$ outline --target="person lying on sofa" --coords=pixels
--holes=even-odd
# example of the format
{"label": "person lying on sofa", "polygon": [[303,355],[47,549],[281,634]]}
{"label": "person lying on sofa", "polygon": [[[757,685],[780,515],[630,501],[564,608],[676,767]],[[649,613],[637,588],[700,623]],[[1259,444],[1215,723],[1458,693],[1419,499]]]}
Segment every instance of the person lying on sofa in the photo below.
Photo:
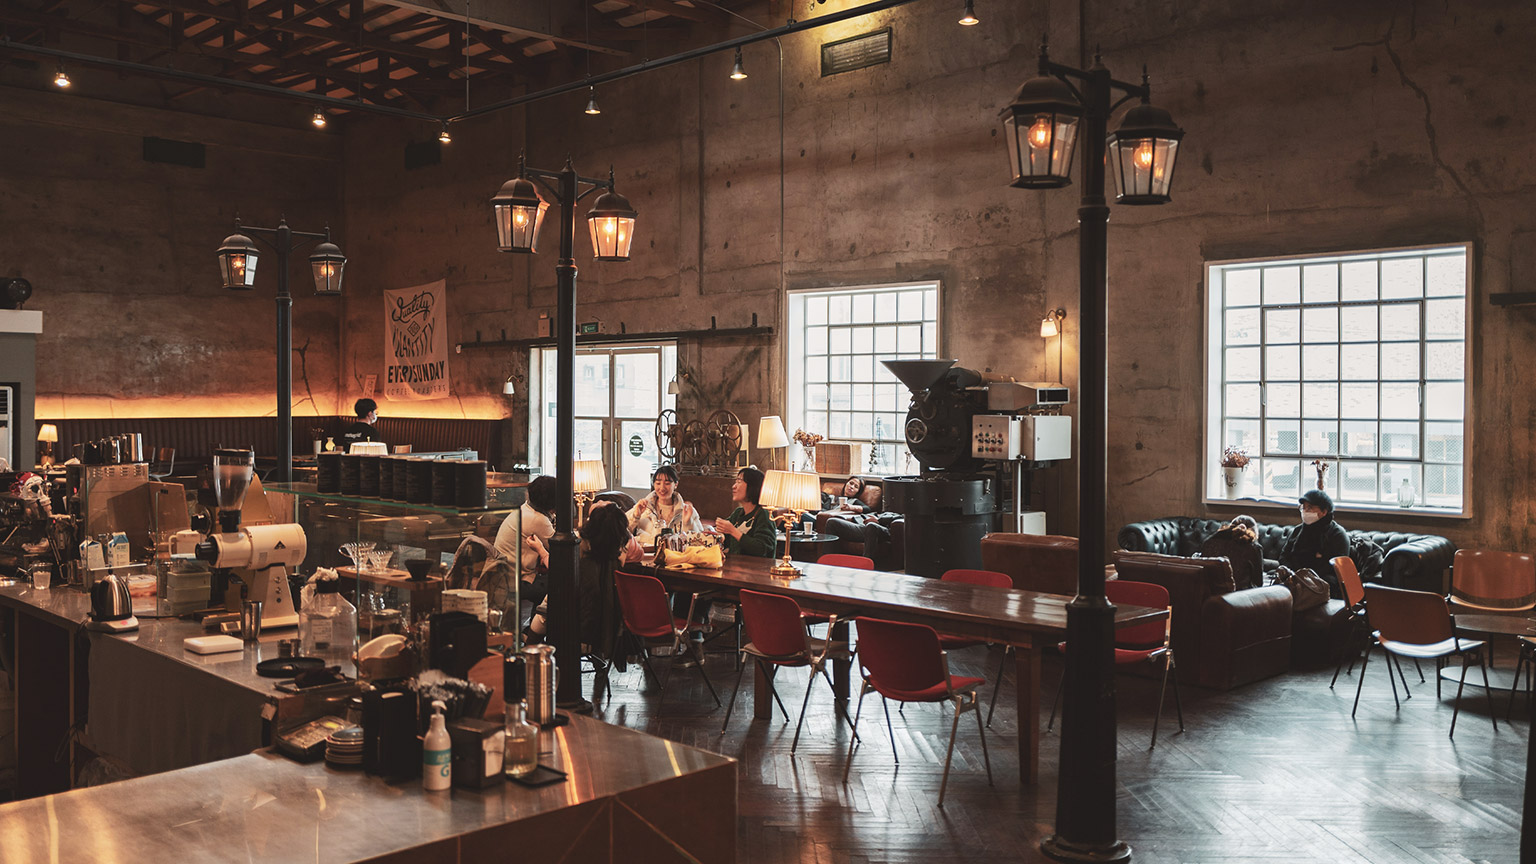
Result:
{"label": "person lying on sofa", "polygon": [[1263,560],[1262,549],[1257,540],[1257,522],[1252,516],[1240,515],[1231,520],[1203,543],[1199,551],[1199,557],[1211,558],[1224,557],[1231,563],[1236,591],[1263,586]]}
{"label": "person lying on sofa", "polygon": [[1342,598],[1340,584],[1331,562],[1332,558],[1349,555],[1350,545],[1347,531],[1333,519],[1333,501],[1324,491],[1313,489],[1303,493],[1298,500],[1302,525],[1292,531],[1285,541],[1279,560],[1281,566],[1292,570],[1311,569],[1329,583],[1331,596]]}

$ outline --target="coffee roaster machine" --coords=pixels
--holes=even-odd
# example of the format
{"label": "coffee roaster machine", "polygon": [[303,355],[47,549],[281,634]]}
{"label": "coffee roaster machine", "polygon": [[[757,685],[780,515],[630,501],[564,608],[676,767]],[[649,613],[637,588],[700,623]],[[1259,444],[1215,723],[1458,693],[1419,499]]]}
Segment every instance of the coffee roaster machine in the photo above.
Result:
{"label": "coffee roaster machine", "polygon": [[1013,532],[1045,534],[1045,512],[1029,509],[1031,473],[1071,456],[1071,418],[1060,413],[1071,393],[1059,384],[1019,382],[957,366],[955,360],[883,360],[885,366],[912,392],[904,432],[908,448],[921,467],[920,475],[884,479],[886,502],[905,517],[905,570],[910,573],[934,578],[953,568],[981,568],[980,539],[1003,521]]}

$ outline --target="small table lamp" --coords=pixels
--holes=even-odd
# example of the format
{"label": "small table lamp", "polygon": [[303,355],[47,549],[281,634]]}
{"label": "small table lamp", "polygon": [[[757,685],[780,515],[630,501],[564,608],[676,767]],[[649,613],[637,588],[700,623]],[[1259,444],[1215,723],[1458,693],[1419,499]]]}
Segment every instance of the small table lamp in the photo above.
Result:
{"label": "small table lamp", "polygon": [[785,533],[785,554],[782,560],[775,563],[772,569],[772,575],[783,578],[795,578],[802,574],[792,564],[790,555],[791,527],[798,523],[803,512],[820,508],[820,476],[811,473],[770,470],[765,475],[760,501],[764,506],[789,509],[791,516],[790,526]]}
{"label": "small table lamp", "polygon": [[587,506],[597,493],[603,491],[607,488],[605,469],[602,460],[578,460],[574,462],[573,491],[578,507],[578,526],[584,523]]}
{"label": "small table lamp", "polygon": [[48,467],[55,464],[54,445],[59,439],[57,425],[50,423],[44,423],[39,428],[37,440],[41,446],[39,450],[39,466]]}
{"label": "small table lamp", "polygon": [[757,435],[759,449],[769,449],[769,450],[787,447],[790,442],[784,426],[780,417],[776,415],[770,415],[761,418]]}

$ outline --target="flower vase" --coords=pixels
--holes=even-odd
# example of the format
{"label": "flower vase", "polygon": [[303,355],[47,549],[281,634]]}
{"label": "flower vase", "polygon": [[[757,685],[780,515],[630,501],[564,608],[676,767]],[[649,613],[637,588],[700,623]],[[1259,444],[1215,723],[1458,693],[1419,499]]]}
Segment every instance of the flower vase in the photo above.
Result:
{"label": "flower vase", "polygon": [[805,471],[812,473],[816,472],[815,447],[807,447],[805,450],[806,464]]}
{"label": "flower vase", "polygon": [[1241,497],[1244,477],[1244,469],[1235,467],[1223,467],[1222,470],[1225,495],[1227,499],[1236,499]]}

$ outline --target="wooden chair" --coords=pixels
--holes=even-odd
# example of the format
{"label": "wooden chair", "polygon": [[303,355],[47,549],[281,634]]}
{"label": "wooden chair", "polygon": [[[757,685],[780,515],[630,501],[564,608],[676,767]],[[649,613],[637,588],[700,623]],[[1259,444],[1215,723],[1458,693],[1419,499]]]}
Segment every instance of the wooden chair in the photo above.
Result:
{"label": "wooden chair", "polygon": [[874,570],[874,562],[870,557],[838,553],[827,553],[818,557],[816,564],[864,570]]}
{"label": "wooden chair", "polygon": [[754,658],[787,722],[788,714],[773,684],[770,667],[809,667],[810,675],[791,747],[792,755],[796,750],[811,691],[818,674],[824,679],[836,698],[836,691],[824,667],[828,659],[852,659],[847,642],[832,642],[814,638],[808,634],[799,605],[793,598],[743,589],[738,597],[748,641],[742,648],[737,681],[721,729],[722,735],[726,732],[749,656]]}
{"label": "wooden chair", "polygon": [[[1352,672],[1355,658],[1361,649],[1369,650],[1371,632],[1366,614],[1364,586],[1352,559],[1346,556],[1332,558],[1330,563],[1341,584],[1345,597],[1348,632],[1343,652],[1339,658],[1333,678],[1330,683],[1330,690],[1334,687],[1347,654]],[[1357,642],[1363,643],[1360,648],[1350,651]]]}
{"label": "wooden chair", "polygon": [[[863,679],[854,722],[855,736],[864,696],[873,691],[881,694],[884,706],[891,698],[901,702],[952,702],[954,713],[938,802],[942,808],[960,715],[975,712],[989,783],[992,779],[977,691],[985,682],[985,678],[950,675],[946,652],[941,648],[938,634],[930,626],[859,617],[855,619],[859,636],[857,655]],[[900,764],[887,706],[885,714],[895,761]],[[844,776],[846,783],[857,738],[850,742]]]}
{"label": "wooden chair", "polygon": [[1496,613],[1536,609],[1536,561],[1531,554],[1501,551],[1461,549],[1456,551],[1453,561],[1451,605],[1465,610]]}
{"label": "wooden chair", "polygon": [[[989,570],[965,569],[950,569],[941,575],[941,581],[961,582],[969,584],[1005,589],[1013,588],[1013,578],[1005,573]],[[989,728],[997,705],[997,700],[1007,658],[1013,650],[1011,646],[1005,646],[996,676],[992,701],[989,707],[986,724]],[[984,640],[946,634],[940,634],[941,644],[946,651],[986,644]]]}
{"label": "wooden chair", "polygon": [[[689,647],[690,633],[703,627],[692,622],[698,595],[694,593],[686,618],[674,618],[664,585],[653,576],[616,571],[614,575],[615,588],[619,597],[623,626],[641,641],[644,668],[658,684],[662,699],[665,693],[665,680],[656,676],[650,662],[650,647],[669,644],[671,649],[668,677],[679,653]],[[720,701],[705,670],[701,653],[696,668],[718,706]]]}
{"label": "wooden chair", "polygon": [[[1169,638],[1171,630],[1171,612],[1169,619],[1157,620],[1115,630],[1114,662],[1116,666],[1147,662],[1163,664],[1162,681],[1149,750],[1154,748],[1170,675],[1173,679],[1175,703],[1181,734],[1184,728],[1175,661]],[[1152,583],[1112,580],[1105,583],[1105,595],[1111,603],[1166,609],[1170,608],[1169,593],[1165,587]],[[1065,678],[1058,686],[1046,731],[1052,729]],[[1062,642],[1057,646],[1064,652],[1068,650],[1068,643]]]}
{"label": "wooden chair", "polygon": [[[1485,689],[1488,693],[1491,707],[1492,693],[1488,687],[1483,640],[1462,639],[1456,634],[1446,598],[1435,593],[1368,585],[1364,590],[1374,632],[1371,640],[1391,657],[1436,660],[1437,672],[1448,657],[1455,656],[1462,660],[1463,669],[1458,687],[1449,735],[1453,737],[1469,660],[1476,658],[1483,673]],[[1357,710],[1369,657],[1368,650],[1363,660],[1352,717]],[[1388,669],[1395,705],[1400,708],[1396,686],[1390,663]],[[1441,691],[1441,677],[1436,673],[1437,700]],[[1497,726],[1496,716],[1490,711],[1495,730]]]}

